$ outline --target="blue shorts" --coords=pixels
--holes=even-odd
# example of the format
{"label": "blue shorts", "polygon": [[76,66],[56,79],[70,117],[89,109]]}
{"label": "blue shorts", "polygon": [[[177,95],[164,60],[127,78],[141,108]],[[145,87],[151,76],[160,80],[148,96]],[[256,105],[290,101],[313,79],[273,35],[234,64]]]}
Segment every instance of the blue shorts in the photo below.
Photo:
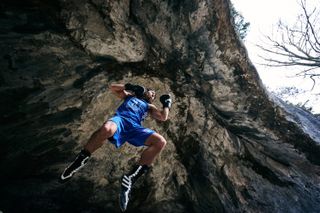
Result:
{"label": "blue shorts", "polygon": [[113,122],[117,125],[117,129],[113,136],[114,137],[109,138],[109,141],[115,145],[118,148],[126,142],[127,142],[135,146],[143,146],[148,137],[152,135],[152,134],[156,132],[152,130],[147,128],[142,127],[140,124],[136,124],[136,123],[119,116],[115,116],[108,120]]}

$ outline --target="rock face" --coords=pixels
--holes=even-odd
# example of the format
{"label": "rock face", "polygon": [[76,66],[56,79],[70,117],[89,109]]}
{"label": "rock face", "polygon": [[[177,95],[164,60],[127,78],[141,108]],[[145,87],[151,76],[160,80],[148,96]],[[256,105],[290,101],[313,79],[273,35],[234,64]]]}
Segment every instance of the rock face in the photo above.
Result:
{"label": "rock face", "polygon": [[59,175],[92,134],[114,111],[120,102],[107,89],[111,82],[134,82],[156,89],[158,94],[170,92],[174,100],[169,121],[162,123],[147,119],[145,125],[161,133],[169,143],[144,180],[137,183],[128,212],[320,212],[320,147],[320,121],[302,110],[291,107],[268,95],[247,55],[245,48],[235,33],[229,13],[229,0],[151,1],[133,0],[129,1],[81,0],[39,1],[35,0],[15,1],[3,0],[0,4],[0,38],[1,56],[0,87],[1,99],[0,136],[0,210],[5,212],[120,212],[118,205],[119,178],[138,160],[141,149],[125,145],[118,150],[108,143],[95,153],[86,167],[69,182],[64,184],[58,182]]}

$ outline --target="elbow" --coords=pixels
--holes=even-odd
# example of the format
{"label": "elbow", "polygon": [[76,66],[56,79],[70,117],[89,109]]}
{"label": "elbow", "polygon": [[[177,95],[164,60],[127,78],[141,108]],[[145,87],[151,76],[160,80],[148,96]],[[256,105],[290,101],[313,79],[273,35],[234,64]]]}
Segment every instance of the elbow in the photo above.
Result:
{"label": "elbow", "polygon": [[111,84],[109,87],[109,88],[111,91],[111,92],[115,93],[116,92],[116,88],[114,84]]}
{"label": "elbow", "polygon": [[168,120],[168,116],[161,116],[160,121],[164,122]]}

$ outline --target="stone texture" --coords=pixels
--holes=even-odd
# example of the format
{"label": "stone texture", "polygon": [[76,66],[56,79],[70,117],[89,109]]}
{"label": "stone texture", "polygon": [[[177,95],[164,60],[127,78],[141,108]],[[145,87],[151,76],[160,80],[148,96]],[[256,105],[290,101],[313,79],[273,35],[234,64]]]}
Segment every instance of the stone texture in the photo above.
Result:
{"label": "stone texture", "polygon": [[143,60],[146,53],[146,45],[143,40],[143,35],[138,25],[132,24],[130,17],[130,1],[99,1],[75,0],[73,1],[63,1],[62,5],[61,16],[69,33],[72,38],[88,52],[94,55],[109,56],[121,62],[135,62]]}
{"label": "stone texture", "polygon": [[111,82],[134,82],[156,89],[159,94],[169,92],[173,95],[174,103],[169,120],[162,123],[147,119],[145,125],[161,133],[169,141],[167,146],[144,181],[138,183],[127,212],[318,212],[320,204],[319,169],[319,134],[320,120],[300,109],[294,108],[267,94],[254,67],[249,60],[245,49],[235,32],[230,20],[228,0],[159,1],[128,0],[124,1],[80,0],[41,1],[29,0],[22,2],[5,0],[0,3],[0,44],[1,50],[0,93],[1,97],[0,150],[0,210],[8,212],[120,212],[118,205],[119,178],[136,162],[142,149],[126,145],[118,151],[108,143],[95,153],[88,165],[69,182],[64,184],[58,183],[58,177],[93,132],[111,115],[120,103],[107,88]]}

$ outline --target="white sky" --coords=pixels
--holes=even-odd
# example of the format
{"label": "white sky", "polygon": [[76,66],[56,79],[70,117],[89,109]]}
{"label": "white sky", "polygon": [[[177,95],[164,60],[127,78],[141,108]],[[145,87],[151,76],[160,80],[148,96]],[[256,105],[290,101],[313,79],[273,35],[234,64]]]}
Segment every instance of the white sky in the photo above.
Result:
{"label": "white sky", "polygon": [[[308,106],[312,106],[315,113],[320,113],[320,95],[316,98],[316,94],[320,94],[320,86],[319,81],[313,90],[311,92],[312,83],[311,79],[307,79],[292,77],[294,75],[293,70],[283,70],[286,68],[272,68],[257,64],[263,62],[259,55],[262,51],[255,45],[262,44],[262,42],[264,35],[274,35],[277,31],[277,24],[279,19],[289,24],[295,22],[300,10],[300,7],[297,0],[231,0],[236,10],[241,13],[245,20],[250,23],[249,31],[245,39],[245,43],[251,60],[255,65],[264,84],[272,90],[280,87],[289,86],[294,86],[308,91],[304,94],[300,95],[299,100],[292,100],[292,102],[304,102],[309,99],[313,99],[308,102]],[[307,0],[307,6],[313,9],[316,5],[320,5],[320,0]]]}

